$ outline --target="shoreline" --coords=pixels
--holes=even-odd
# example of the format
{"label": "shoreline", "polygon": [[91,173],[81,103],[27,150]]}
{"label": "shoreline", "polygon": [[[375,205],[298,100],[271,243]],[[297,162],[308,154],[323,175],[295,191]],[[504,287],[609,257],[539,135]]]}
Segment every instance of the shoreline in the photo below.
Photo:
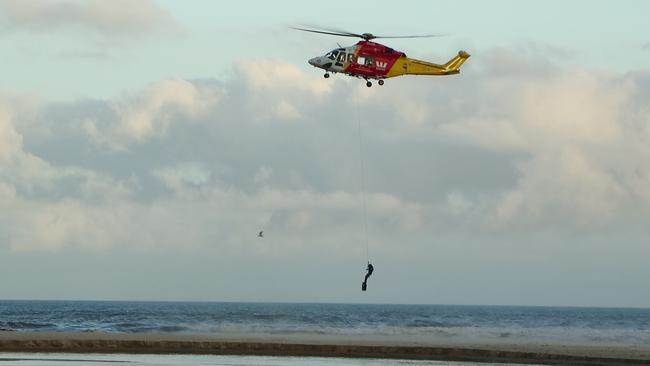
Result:
{"label": "shoreline", "polygon": [[137,333],[101,333],[97,332],[77,333],[0,332],[0,352],[88,353],[131,354],[191,354],[238,355],[365,358],[484,362],[520,364],[569,365],[650,365],[650,347],[612,345],[611,346],[509,343],[482,344],[465,342],[445,343],[432,341],[414,343],[407,340],[359,337],[337,337],[318,335],[236,335]]}

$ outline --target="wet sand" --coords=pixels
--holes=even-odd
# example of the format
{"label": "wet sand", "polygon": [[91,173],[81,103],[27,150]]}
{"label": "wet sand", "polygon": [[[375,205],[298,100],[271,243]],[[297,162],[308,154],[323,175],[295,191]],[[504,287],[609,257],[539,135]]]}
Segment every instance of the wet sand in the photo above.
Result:
{"label": "wet sand", "polygon": [[271,335],[232,334],[204,335],[166,334],[80,333],[46,333],[0,332],[0,352],[122,353],[127,354],[180,354],[249,355],[315,357],[374,358],[507,363],[562,365],[650,365],[650,345],[593,345],[539,344],[503,342],[496,343],[450,342],[413,340],[396,337],[339,336],[311,334]]}

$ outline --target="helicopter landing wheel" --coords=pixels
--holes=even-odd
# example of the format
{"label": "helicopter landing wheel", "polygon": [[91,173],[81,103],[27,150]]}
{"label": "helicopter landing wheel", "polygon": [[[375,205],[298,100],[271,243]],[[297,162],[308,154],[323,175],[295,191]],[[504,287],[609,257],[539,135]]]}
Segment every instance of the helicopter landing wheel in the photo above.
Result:
{"label": "helicopter landing wheel", "polygon": [[325,77],[326,79],[330,77],[330,74],[329,73],[325,73],[324,75],[324,79]]}
{"label": "helicopter landing wheel", "polygon": [[367,87],[371,87],[372,85],[373,84],[369,81],[367,81],[366,85]]}
{"label": "helicopter landing wheel", "polygon": [[378,83],[380,86],[384,85],[384,80],[379,80]]}

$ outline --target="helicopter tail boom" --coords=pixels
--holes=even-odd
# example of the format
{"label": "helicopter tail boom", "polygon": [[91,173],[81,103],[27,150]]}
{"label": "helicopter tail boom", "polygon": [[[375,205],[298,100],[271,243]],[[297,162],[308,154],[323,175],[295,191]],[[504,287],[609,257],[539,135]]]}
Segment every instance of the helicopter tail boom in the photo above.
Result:
{"label": "helicopter tail boom", "polygon": [[403,74],[412,75],[451,75],[460,73],[460,68],[462,65],[470,56],[466,51],[459,51],[458,55],[457,55],[446,63],[442,65],[410,58],[405,58],[403,67],[402,65]]}

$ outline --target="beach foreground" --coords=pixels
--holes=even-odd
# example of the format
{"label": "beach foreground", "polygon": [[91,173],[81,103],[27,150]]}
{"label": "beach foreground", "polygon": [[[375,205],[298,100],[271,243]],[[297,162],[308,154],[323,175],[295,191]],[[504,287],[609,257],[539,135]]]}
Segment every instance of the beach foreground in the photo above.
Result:
{"label": "beach foreground", "polygon": [[56,333],[0,332],[0,352],[39,353],[94,353],[226,355],[253,355],[276,356],[365,358],[458,361],[558,365],[646,365],[650,363],[650,347],[596,346],[548,344],[498,343],[483,344],[469,343],[411,342],[407,339],[392,339],[385,337],[373,339],[350,336],[303,335],[293,334],[289,336],[273,335],[196,335],[137,333],[130,334],[108,333]]}
{"label": "beach foreground", "polygon": [[82,366],[106,366],[112,364],[128,364],[134,366],[197,366],[201,365],[220,366],[353,366],[491,366],[496,366],[504,364],[446,361],[408,360],[384,359],[320,357],[262,356],[214,355],[191,355],[167,354],[163,355],[147,354],[89,354],[55,353],[0,353],[0,366],[59,366],[63,364]]}

